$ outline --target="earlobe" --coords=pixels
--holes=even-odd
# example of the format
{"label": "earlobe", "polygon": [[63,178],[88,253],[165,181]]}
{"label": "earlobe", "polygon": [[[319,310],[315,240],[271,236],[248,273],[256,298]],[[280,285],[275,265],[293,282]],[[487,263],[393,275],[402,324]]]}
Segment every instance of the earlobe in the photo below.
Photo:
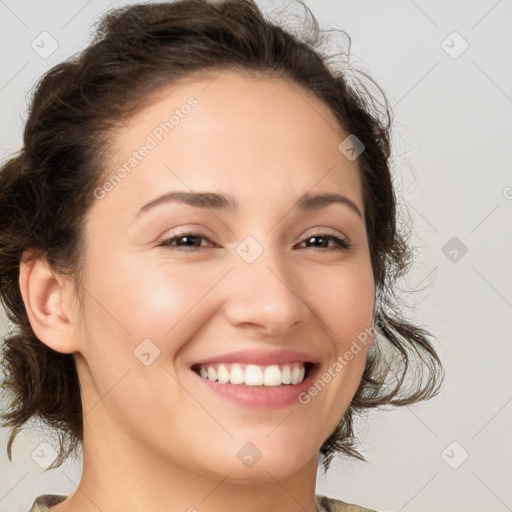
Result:
{"label": "earlobe", "polygon": [[77,342],[74,338],[74,327],[73,323],[75,316],[66,300],[70,284],[54,272],[44,256],[35,256],[28,261],[29,252],[25,251],[20,263],[19,280],[20,290],[31,326],[38,339],[52,349],[62,353],[72,353],[78,350]]}

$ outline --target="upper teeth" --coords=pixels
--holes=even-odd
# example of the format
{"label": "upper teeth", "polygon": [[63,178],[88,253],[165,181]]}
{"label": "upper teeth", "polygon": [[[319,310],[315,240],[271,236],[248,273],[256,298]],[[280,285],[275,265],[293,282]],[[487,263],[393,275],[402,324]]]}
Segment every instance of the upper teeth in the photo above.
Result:
{"label": "upper teeth", "polygon": [[262,366],[251,364],[247,365],[237,364],[201,365],[199,371],[200,376],[211,381],[217,381],[221,383],[242,384],[250,386],[278,386],[282,384],[290,384],[294,385],[303,381],[305,373],[305,368],[304,363],[289,363],[291,364]]}

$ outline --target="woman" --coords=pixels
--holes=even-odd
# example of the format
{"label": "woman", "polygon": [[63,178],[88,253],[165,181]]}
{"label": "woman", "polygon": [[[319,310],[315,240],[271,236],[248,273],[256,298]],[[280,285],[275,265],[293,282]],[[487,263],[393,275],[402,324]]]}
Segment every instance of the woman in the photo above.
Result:
{"label": "woman", "polygon": [[392,285],[408,268],[410,251],[396,225],[397,213],[390,172],[389,111],[384,100],[385,122],[374,109],[376,101],[348,82],[344,72],[330,67],[320,51],[321,34],[313,17],[306,20],[304,41],[267,21],[252,0],[211,3],[201,0],[183,0],[170,3],[135,5],[107,13],[92,43],[75,59],[60,64],[46,74],[35,91],[21,152],[6,162],[0,173],[0,266],[2,303],[18,331],[6,337],[3,358],[11,408],[2,416],[12,430],[8,454],[17,431],[32,417],[39,417],[63,435],[55,468],[80,447],[83,453],[83,473],[78,489],[71,496],[43,495],[34,502],[31,511],[77,512],[126,510],[361,511],[370,509],[314,494],[319,453],[326,471],[336,452],[364,460],[354,446],[353,416],[383,404],[407,405],[436,395],[443,372],[429,334],[394,312],[399,306]]}

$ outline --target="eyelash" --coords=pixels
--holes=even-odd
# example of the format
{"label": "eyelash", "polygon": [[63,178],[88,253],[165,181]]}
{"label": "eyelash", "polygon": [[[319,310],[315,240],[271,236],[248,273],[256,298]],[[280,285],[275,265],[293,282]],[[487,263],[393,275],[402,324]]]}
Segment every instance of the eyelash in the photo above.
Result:
{"label": "eyelash", "polygon": [[[171,243],[179,239],[187,237],[192,237],[201,238],[211,243],[213,242],[202,233],[194,232],[186,232],[174,236],[168,239],[163,240],[158,246],[163,247],[171,248],[171,250],[197,251],[203,247],[194,247],[186,249],[185,247],[176,246],[172,246]],[[313,238],[324,238],[328,240],[331,240],[338,244],[338,247],[330,248],[320,248],[319,251],[324,252],[331,250],[342,250],[340,251],[348,250],[352,244],[345,240],[329,233],[319,233],[307,237],[305,240],[309,240]]]}

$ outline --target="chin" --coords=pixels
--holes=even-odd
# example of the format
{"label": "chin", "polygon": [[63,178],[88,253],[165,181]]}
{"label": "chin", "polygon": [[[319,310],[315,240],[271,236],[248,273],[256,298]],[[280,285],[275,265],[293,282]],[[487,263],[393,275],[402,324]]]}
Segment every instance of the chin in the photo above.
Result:
{"label": "chin", "polygon": [[[242,485],[259,485],[267,483],[273,484],[277,481],[283,481],[288,479],[299,472],[306,464],[305,460],[302,465],[297,465],[289,464],[285,456],[277,464],[274,460],[265,462],[262,459],[251,468],[236,466],[230,470],[228,480],[232,483]],[[221,476],[225,477],[227,473]]]}
{"label": "chin", "polygon": [[[241,485],[271,483],[277,480],[286,480],[302,470],[307,466],[311,466],[311,471],[316,473],[316,466],[318,459],[318,450],[306,447],[304,442],[296,443],[292,446],[287,443],[283,442],[277,446],[267,440],[253,443],[249,441],[241,443],[238,439],[232,443],[236,446],[234,451],[227,449],[225,453],[212,453],[208,457],[207,461],[222,461],[222,464],[208,464],[207,472],[214,473],[216,478],[223,478],[229,474],[228,480]],[[203,467],[206,458],[202,457]]]}

